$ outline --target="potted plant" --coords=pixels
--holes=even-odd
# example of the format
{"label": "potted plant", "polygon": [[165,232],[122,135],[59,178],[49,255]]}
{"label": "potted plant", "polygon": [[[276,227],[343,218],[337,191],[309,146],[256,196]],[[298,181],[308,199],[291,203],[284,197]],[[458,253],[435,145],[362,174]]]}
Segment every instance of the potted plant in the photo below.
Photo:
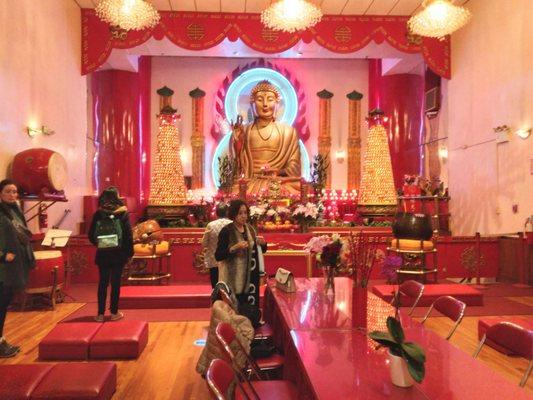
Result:
{"label": "potted plant", "polygon": [[414,343],[405,341],[405,336],[400,321],[390,315],[387,319],[387,326],[388,332],[374,331],[369,333],[369,337],[381,345],[389,349],[391,381],[394,385],[402,387],[409,387],[413,385],[415,381],[420,383],[423,379],[425,374],[425,368],[424,364],[426,359],[424,351],[420,346]]}

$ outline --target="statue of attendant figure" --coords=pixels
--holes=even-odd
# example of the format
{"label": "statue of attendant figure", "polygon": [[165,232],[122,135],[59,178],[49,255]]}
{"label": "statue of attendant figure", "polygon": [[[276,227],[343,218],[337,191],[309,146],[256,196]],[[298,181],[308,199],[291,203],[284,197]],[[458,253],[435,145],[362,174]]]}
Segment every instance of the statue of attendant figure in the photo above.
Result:
{"label": "statue of attendant figure", "polygon": [[300,194],[301,162],[297,131],[289,125],[275,121],[277,105],[281,99],[279,89],[266,80],[260,82],[252,89],[250,99],[255,118],[253,123],[242,125],[242,118],[239,117],[233,127],[230,147],[237,161],[238,176],[248,179],[248,194],[259,194],[263,190],[268,191],[273,176],[277,176],[283,190],[290,194]]}

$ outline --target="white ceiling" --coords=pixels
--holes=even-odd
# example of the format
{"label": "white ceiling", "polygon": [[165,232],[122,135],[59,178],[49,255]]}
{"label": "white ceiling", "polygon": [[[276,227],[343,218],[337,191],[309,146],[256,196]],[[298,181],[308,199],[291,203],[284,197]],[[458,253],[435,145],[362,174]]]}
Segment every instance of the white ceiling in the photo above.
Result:
{"label": "white ceiling", "polygon": [[[341,15],[411,15],[419,9],[423,0],[307,0],[319,6],[324,14]],[[158,10],[165,11],[187,11],[210,12],[236,12],[259,13],[271,4],[274,0],[149,0]],[[94,8],[98,0],[73,0],[82,8]],[[454,4],[462,5],[470,0],[457,0]]]}

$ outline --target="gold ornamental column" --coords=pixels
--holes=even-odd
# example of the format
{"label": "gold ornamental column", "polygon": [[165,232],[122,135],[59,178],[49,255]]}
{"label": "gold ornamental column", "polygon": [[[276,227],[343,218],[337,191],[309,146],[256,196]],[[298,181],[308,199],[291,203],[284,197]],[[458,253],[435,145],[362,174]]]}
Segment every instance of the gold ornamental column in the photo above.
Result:
{"label": "gold ornamental column", "polygon": [[354,189],[359,190],[359,188],[361,177],[361,100],[364,96],[362,94],[354,90],[346,95],[349,100],[349,126],[348,137],[348,161],[347,165],[348,171],[348,179],[347,186],[349,192]]}
{"label": "gold ornamental column", "polygon": [[206,93],[197,87],[197,88],[189,92],[192,99],[192,133],[191,137],[192,157],[192,178],[191,189],[200,189],[204,187],[204,155],[205,151],[204,124],[204,98]]}
{"label": "gold ornamental column", "polygon": [[[334,94],[324,89],[316,94],[319,98],[319,123],[318,146],[318,153],[324,157],[327,157],[327,160],[331,160],[330,156],[331,144],[331,99]],[[326,188],[331,189],[331,162],[329,162],[327,173]]]}

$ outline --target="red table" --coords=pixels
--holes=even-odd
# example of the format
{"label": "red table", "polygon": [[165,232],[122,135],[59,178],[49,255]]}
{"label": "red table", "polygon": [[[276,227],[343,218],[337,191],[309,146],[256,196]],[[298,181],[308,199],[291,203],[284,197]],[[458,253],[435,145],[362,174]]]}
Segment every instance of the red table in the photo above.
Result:
{"label": "red table", "polygon": [[[336,296],[323,294],[323,278],[297,278],[297,293],[287,293],[277,290],[270,281],[265,296],[265,317],[274,327],[276,345],[285,351],[284,378],[292,381],[297,385],[300,399],[436,399],[441,400],[484,399],[522,399],[531,398],[526,391],[498,374],[445,340],[408,317],[402,315],[402,322],[408,340],[419,343],[426,351],[426,377],[422,383],[406,389],[393,386],[390,380],[386,350],[374,350],[375,345],[360,331],[351,328],[351,280],[347,278],[336,278]],[[376,296],[369,293],[368,320],[369,330],[384,329],[386,317],[395,311],[392,307]]]}

